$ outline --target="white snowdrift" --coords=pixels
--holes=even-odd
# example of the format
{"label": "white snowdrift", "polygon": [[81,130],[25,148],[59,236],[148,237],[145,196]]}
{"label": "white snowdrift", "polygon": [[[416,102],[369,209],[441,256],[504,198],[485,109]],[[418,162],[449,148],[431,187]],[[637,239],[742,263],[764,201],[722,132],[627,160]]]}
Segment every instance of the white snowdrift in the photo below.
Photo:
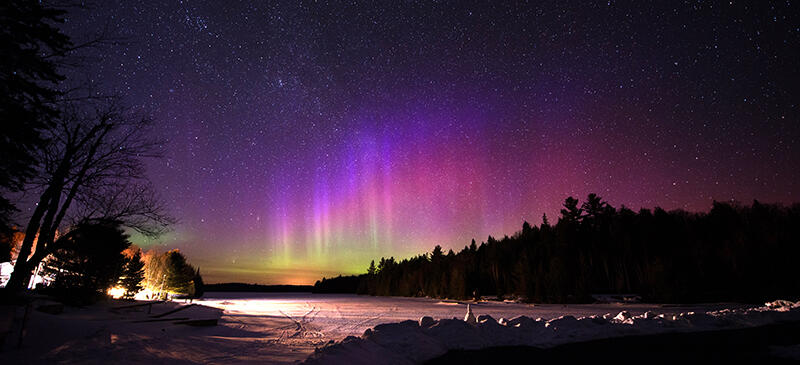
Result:
{"label": "white snowdrift", "polygon": [[615,315],[576,317],[567,315],[545,321],[522,316],[509,319],[501,318],[497,320],[488,315],[478,315],[475,325],[456,318],[435,320],[427,315],[419,320],[379,325],[367,330],[361,337],[350,336],[341,341],[319,348],[306,360],[304,364],[414,364],[438,357],[453,349],[475,349],[498,346],[533,346],[545,348],[567,343],[630,335],[641,335],[674,332],[689,332],[752,327],[784,321],[800,321],[800,302],[777,300],[756,308],[728,309],[705,312],[689,312],[674,314],[659,314],[649,311],[640,315],[632,315],[624,310]]}

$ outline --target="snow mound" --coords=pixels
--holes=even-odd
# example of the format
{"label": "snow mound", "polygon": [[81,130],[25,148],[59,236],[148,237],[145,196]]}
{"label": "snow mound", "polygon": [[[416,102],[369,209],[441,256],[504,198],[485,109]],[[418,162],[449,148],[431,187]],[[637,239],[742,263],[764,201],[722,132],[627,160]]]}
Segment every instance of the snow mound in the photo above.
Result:
{"label": "snow mound", "polygon": [[793,309],[800,308],[800,301],[796,302],[792,302],[787,300],[777,300],[765,303],[765,306],[768,308],[780,311],[788,311]]}
{"label": "snow mound", "polygon": [[429,327],[435,323],[434,319],[432,317],[428,316],[424,316],[420,318],[419,322],[419,326],[425,328]]}
{"label": "snow mound", "polygon": [[333,363],[359,365],[370,365],[379,363],[383,364],[400,365],[406,365],[413,364],[414,362],[372,341],[363,340],[353,336],[348,336],[344,340],[316,350],[317,351],[304,361],[305,364],[329,364]]}
{"label": "snow mound", "polygon": [[454,319],[443,319],[424,331],[424,333],[440,342],[446,349],[476,349],[491,346],[491,342],[487,342],[481,335],[479,330],[476,326],[460,320]]}
{"label": "snow mound", "polygon": [[624,322],[632,317],[630,313],[626,311],[621,311],[612,319],[615,321],[620,322]]}
{"label": "snow mound", "polygon": [[373,342],[394,353],[403,354],[408,359],[416,363],[445,354],[446,350],[442,344],[424,333],[416,321],[407,320],[399,323],[383,324],[377,326],[371,331],[366,332],[361,338]]}
{"label": "snow mound", "polygon": [[464,320],[454,319],[435,319],[426,315],[419,320],[379,325],[367,330],[361,338],[351,337],[316,350],[304,363],[311,364],[371,364],[375,363],[396,364],[410,364],[421,363],[440,356],[452,349],[476,349],[498,346],[523,346],[550,347],[566,343],[630,335],[641,335],[674,332],[687,332],[750,327],[785,321],[800,321],[800,302],[776,300],[762,307],[738,309],[728,309],[706,312],[688,312],[676,314],[660,314],[649,311],[637,316],[623,310],[616,315],[590,316],[577,318],[568,314],[548,321],[520,316],[509,319],[501,318],[497,320],[486,314],[475,317],[470,306]]}

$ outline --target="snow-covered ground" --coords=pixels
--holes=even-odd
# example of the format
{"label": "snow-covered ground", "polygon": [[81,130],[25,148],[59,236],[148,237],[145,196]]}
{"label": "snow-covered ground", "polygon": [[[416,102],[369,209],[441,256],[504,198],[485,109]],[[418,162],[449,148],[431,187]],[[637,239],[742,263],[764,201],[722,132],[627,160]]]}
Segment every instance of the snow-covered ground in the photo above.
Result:
{"label": "snow-covered ground", "polygon": [[[796,311],[783,312],[734,304],[717,304],[686,307],[643,304],[543,305],[495,302],[471,303],[471,309],[480,322],[473,326],[463,322],[467,303],[432,299],[295,293],[207,293],[197,306],[162,317],[167,321],[153,321],[152,315],[163,313],[185,304],[176,302],[154,305],[149,315],[144,307],[116,310],[110,310],[126,303],[116,301],[83,308],[66,308],[61,314],[49,314],[34,310],[30,312],[21,349],[17,347],[22,308],[16,309],[14,326],[5,341],[3,358],[15,363],[242,363],[289,363],[306,360],[316,363],[331,363],[375,361],[405,363],[429,359],[453,348],[475,348],[501,344],[523,344],[548,345],[591,338],[669,330],[683,331],[713,327],[755,325],[773,320],[780,313],[797,315]],[[210,327],[194,327],[176,324],[177,318],[202,319],[219,318],[219,325]]]}
{"label": "snow-covered ground", "polygon": [[227,319],[234,321],[255,316],[278,319],[287,319],[296,324],[295,328],[288,329],[285,335],[305,338],[316,345],[325,343],[331,340],[340,340],[348,336],[360,336],[368,329],[380,324],[400,322],[406,320],[419,320],[423,315],[437,319],[464,318],[468,302],[476,316],[489,315],[495,318],[525,316],[533,318],[551,319],[566,315],[581,317],[594,315],[615,314],[624,310],[636,316],[652,310],[661,313],[677,313],[693,311],[704,311],[747,307],[734,304],[718,304],[684,307],[647,304],[603,304],[573,305],[529,304],[489,301],[474,303],[467,301],[445,301],[427,298],[379,297],[335,294],[285,293],[207,293],[204,299],[196,303],[223,309]]}

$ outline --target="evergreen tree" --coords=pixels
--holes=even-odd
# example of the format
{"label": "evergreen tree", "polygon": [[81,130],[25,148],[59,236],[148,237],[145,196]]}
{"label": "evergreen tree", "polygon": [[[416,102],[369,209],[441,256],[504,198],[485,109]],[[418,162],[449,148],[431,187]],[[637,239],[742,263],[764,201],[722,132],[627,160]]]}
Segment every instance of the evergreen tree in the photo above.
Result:
{"label": "evergreen tree", "polygon": [[587,201],[583,203],[582,208],[583,211],[586,212],[586,217],[592,218],[596,218],[601,216],[608,204],[601,200],[603,199],[596,194],[592,193],[587,196]]}
{"label": "evergreen tree", "polygon": [[184,255],[176,249],[167,252],[164,256],[164,260],[166,268],[165,290],[171,293],[192,295],[194,290],[193,285],[193,280],[195,276],[195,270],[187,261]]}
{"label": "evergreen tree", "polygon": [[136,249],[132,255],[126,258],[121,277],[118,282],[118,285],[125,289],[124,298],[130,299],[143,289],[142,283],[144,279],[144,268],[145,264],[142,260],[141,249]]}
{"label": "evergreen tree", "polygon": [[526,221],[523,222],[522,231],[521,233],[523,236],[527,236],[531,234],[533,230],[531,224]]}
{"label": "evergreen tree", "polygon": [[59,58],[54,56],[62,55],[72,45],[69,38],[55,26],[63,21],[64,11],[45,7],[41,2],[22,0],[5,0],[0,5],[0,54],[4,55],[0,59],[0,118],[3,122],[3,127],[0,131],[0,176],[0,187],[9,188],[21,188],[24,180],[32,175],[36,159],[34,155],[35,151],[47,142],[42,134],[43,130],[49,123],[51,118],[58,114],[54,104],[59,93],[56,89],[56,84],[65,79],[59,71],[57,63]]}
{"label": "evergreen tree", "polygon": [[204,294],[205,290],[204,283],[198,267],[192,280],[193,288],[193,298],[201,298]]}
{"label": "evergreen tree", "polygon": [[638,293],[645,299],[656,302],[762,301],[777,297],[795,297],[800,290],[800,280],[794,272],[796,258],[800,256],[800,203],[787,207],[754,202],[750,207],[716,201],[708,213],[689,213],[679,210],[668,212],[662,209],[633,211],[623,206],[619,211],[592,193],[581,208],[573,197],[566,200],[562,219],[553,227],[543,223],[540,227],[525,224],[520,232],[500,240],[490,237],[478,247],[474,241],[458,253],[444,255],[439,245],[432,252],[396,262],[393,258],[381,259],[374,274],[327,279],[317,283],[314,290],[322,292],[357,292],[375,295],[423,295],[464,299],[480,295],[515,295],[538,302],[591,302],[591,294]]}
{"label": "evergreen tree", "polygon": [[443,256],[443,251],[441,246],[440,245],[436,245],[433,250],[431,255],[431,259],[433,262],[437,262],[441,260],[444,255]]}
{"label": "evergreen tree", "polygon": [[19,191],[27,180],[33,176],[37,162],[36,151],[45,146],[47,141],[42,132],[50,124],[50,120],[58,114],[54,104],[59,93],[56,89],[56,84],[64,79],[57,67],[58,57],[53,57],[61,54],[71,46],[70,40],[55,25],[62,22],[63,11],[44,7],[41,2],[22,0],[7,0],[0,2],[0,67],[0,120],[2,124],[0,131],[0,204],[0,261],[6,261],[10,253],[9,240],[14,231],[11,215],[18,210],[8,197],[8,193]]}
{"label": "evergreen tree", "polygon": [[562,219],[569,223],[575,223],[579,222],[582,216],[583,209],[578,207],[578,199],[574,198],[570,196],[566,198],[563,205],[565,209],[561,209]]}
{"label": "evergreen tree", "polygon": [[118,222],[92,222],[82,224],[56,242],[57,248],[50,257],[45,267],[45,271],[55,278],[52,287],[62,293],[72,296],[90,296],[96,294],[103,294],[116,283],[122,272],[126,261],[123,253],[131,244]]}

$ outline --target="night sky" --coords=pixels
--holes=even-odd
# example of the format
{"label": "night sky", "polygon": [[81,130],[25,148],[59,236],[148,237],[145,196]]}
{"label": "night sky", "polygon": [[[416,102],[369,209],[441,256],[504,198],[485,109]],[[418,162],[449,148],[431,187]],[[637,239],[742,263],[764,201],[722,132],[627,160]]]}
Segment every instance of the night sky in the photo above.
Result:
{"label": "night sky", "polygon": [[234,1],[102,1],[87,10],[71,10],[64,28],[78,40],[106,27],[126,41],[97,50],[90,66],[78,72],[100,90],[123,93],[127,104],[154,116],[167,158],[149,163],[149,174],[180,223],[158,241],[133,237],[141,247],[180,248],[208,281],[308,284],[324,276],[364,272],[372,259],[391,256],[401,258],[430,251],[436,244],[453,249],[519,230],[524,219],[538,225],[544,212],[555,222],[563,198],[596,192],[616,207],[709,210],[713,199],[794,203],[800,194],[800,15],[797,1],[741,3],[664,1],[659,4],[633,6],[614,1],[559,1],[547,4],[471,4],[466,1],[440,2],[386,1],[381,6],[287,0],[273,3]]}

